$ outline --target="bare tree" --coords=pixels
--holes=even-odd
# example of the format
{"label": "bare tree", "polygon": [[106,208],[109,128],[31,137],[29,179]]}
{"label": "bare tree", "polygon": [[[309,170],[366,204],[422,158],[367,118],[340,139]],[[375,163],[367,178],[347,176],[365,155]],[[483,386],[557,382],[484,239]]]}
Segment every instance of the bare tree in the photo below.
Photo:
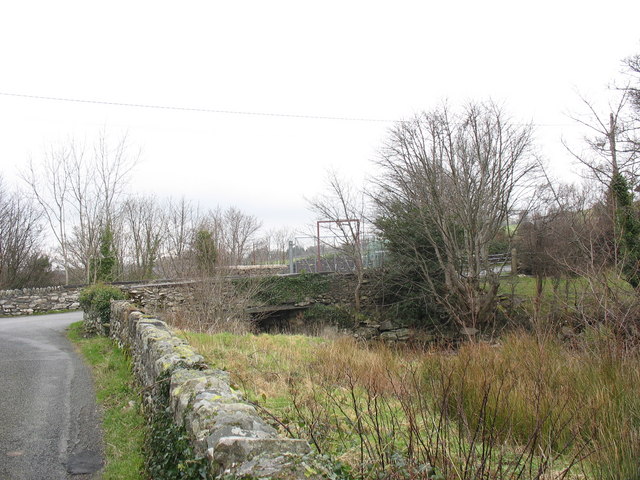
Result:
{"label": "bare tree", "polygon": [[42,250],[42,236],[41,213],[34,204],[18,192],[9,192],[5,187],[0,176],[0,288],[16,288],[26,286],[36,286],[41,282],[47,280],[41,277],[50,271],[50,262]]}
{"label": "bare tree", "polygon": [[634,117],[636,122],[636,126],[639,127],[638,122],[640,122],[640,55],[636,54],[627,58],[624,62],[627,68],[627,73],[631,76],[631,81],[624,87],[631,101],[635,113]]}
{"label": "bare tree", "polygon": [[28,164],[27,170],[22,173],[22,177],[29,187],[33,197],[40,207],[48,223],[50,230],[58,244],[65,276],[65,284],[69,283],[70,262],[68,245],[69,225],[69,209],[67,201],[70,190],[69,179],[67,175],[65,166],[70,155],[69,149],[64,147],[57,149],[51,148],[44,156],[40,166],[36,166],[31,158]]}
{"label": "bare tree", "polygon": [[597,205],[596,199],[585,194],[589,189],[580,189],[573,185],[560,184],[556,186],[550,181],[537,187],[533,196],[534,200],[527,211],[523,212],[523,217],[517,229],[514,240],[517,253],[519,271],[534,276],[536,280],[536,292],[533,300],[534,312],[534,324],[540,325],[544,286],[547,281],[551,281],[554,294],[554,300],[550,314],[554,314],[555,300],[559,298],[560,280],[587,270],[587,265],[596,260],[594,254],[587,254],[584,248],[588,237],[591,245],[597,244],[602,246],[603,242],[602,228],[597,225],[595,216],[584,215],[583,211],[589,211]]}
{"label": "bare tree", "polygon": [[615,268],[622,267],[623,276],[636,288],[640,285],[640,250],[638,246],[640,239],[640,226],[633,204],[633,191],[638,184],[638,168],[640,164],[640,153],[637,136],[638,125],[629,106],[633,100],[633,92],[629,90],[616,91],[615,103],[609,103],[604,114],[600,113],[593,103],[581,96],[586,114],[572,117],[578,123],[588,128],[591,135],[583,138],[588,150],[580,151],[564,142],[567,149],[579,164],[583,166],[588,178],[594,179],[599,185],[605,199],[604,208],[596,209],[600,216],[600,223],[610,241],[610,250],[609,265]]}
{"label": "bare tree", "polygon": [[[561,300],[560,318],[563,326],[592,324],[601,322],[613,328],[617,332],[627,334],[636,327],[633,326],[638,316],[638,307],[637,296],[631,295],[624,283],[613,279],[624,278],[625,262],[615,263],[614,259],[618,253],[618,245],[613,240],[611,233],[610,207],[607,193],[595,187],[593,181],[579,188],[573,187],[556,191],[556,207],[557,213],[551,224],[553,240],[547,251],[555,263],[555,268],[568,273],[570,277],[579,278],[579,282],[565,282],[564,299],[560,298],[554,284],[554,302]],[[556,306],[552,305],[552,315]]]}
{"label": "bare tree", "polygon": [[195,263],[191,252],[195,234],[202,221],[202,216],[197,206],[184,198],[177,201],[170,200],[165,207],[165,233],[159,265],[164,277],[188,277],[195,274]]}
{"label": "bare tree", "polygon": [[[514,124],[495,103],[471,103],[455,114],[446,105],[432,112],[420,114],[411,120],[398,123],[391,131],[378,163],[382,169],[382,176],[377,180],[378,192],[375,199],[381,216],[393,216],[398,204],[411,215],[413,225],[429,243],[436,263],[426,262],[419,255],[414,259],[421,264],[426,282],[422,287],[463,327],[475,327],[489,324],[494,318],[499,276],[492,270],[488,257],[488,245],[506,225],[537,164],[530,155],[531,139],[531,126]],[[418,248],[408,244],[406,254],[410,255]],[[434,280],[441,276],[442,284]]]}
{"label": "bare tree", "polygon": [[68,242],[67,247],[70,254],[71,267],[77,271],[82,272],[82,281],[89,283],[93,280],[91,276],[91,261],[98,257],[100,234],[104,225],[103,221],[106,216],[102,212],[95,181],[95,170],[90,163],[91,159],[86,156],[85,146],[71,141],[70,146],[70,153],[64,166],[70,189],[70,193],[66,198],[73,223],[71,230],[67,235]]}
{"label": "bare tree", "polygon": [[191,203],[183,199],[177,202],[170,202],[167,209],[165,225],[166,230],[163,243],[161,267],[166,276],[182,276],[187,277],[199,274],[198,269],[198,249],[203,250],[196,243],[206,241],[207,250],[215,251],[215,268],[221,268],[241,264],[247,252],[247,248],[254,239],[261,225],[256,217],[249,215],[234,207],[230,207],[225,210],[217,208],[204,215]]}
{"label": "bare tree", "polygon": [[132,270],[131,274],[133,279],[149,279],[153,277],[155,268],[158,262],[162,245],[166,234],[166,221],[165,214],[154,197],[134,197],[126,200],[122,205],[122,217],[126,226],[126,236],[129,240],[127,260],[131,263]]}
{"label": "bare tree", "polygon": [[636,134],[638,126],[629,113],[630,94],[628,91],[621,91],[613,103],[609,103],[604,114],[598,111],[597,107],[590,101],[582,96],[580,98],[584,106],[585,114],[570,116],[574,121],[587,128],[591,135],[585,136],[583,140],[588,147],[588,151],[579,151],[563,140],[564,146],[577,162],[584,167],[589,177],[593,178],[603,186],[605,190],[610,187],[613,177],[618,174],[622,174],[635,185],[637,181],[640,151],[638,151]]}
{"label": "bare tree", "polygon": [[251,242],[251,251],[246,255],[250,257],[250,261],[249,259],[251,265],[261,265],[270,263],[272,253],[273,243],[272,231],[267,231],[266,233],[255,239]]}
{"label": "bare tree", "polygon": [[243,261],[247,248],[254,237],[261,227],[261,222],[254,216],[246,213],[235,207],[229,207],[223,211],[219,208],[210,212],[208,216],[208,221],[210,225],[209,230],[214,233],[218,243],[219,261],[225,265],[240,265]]}
{"label": "bare tree", "polygon": [[93,147],[93,161],[90,167],[95,169],[94,180],[94,189],[103,218],[103,223],[108,225],[112,223],[112,217],[117,208],[117,204],[122,197],[128,185],[128,176],[139,161],[140,152],[132,152],[127,135],[123,135],[117,141],[111,142],[104,130],[98,137]]}
{"label": "bare tree", "polygon": [[286,264],[287,260],[287,254],[289,246],[289,242],[293,239],[295,235],[293,231],[287,228],[282,228],[275,230],[270,231],[269,253],[270,251],[269,260],[277,263]]}
{"label": "bare tree", "polygon": [[70,270],[82,271],[82,280],[91,281],[90,263],[98,254],[99,242],[102,232],[111,227],[115,209],[124,192],[128,175],[137,162],[138,156],[131,153],[125,136],[112,148],[106,134],[102,132],[95,143],[92,155],[86,153],[85,145],[72,140],[58,149],[53,148],[45,154],[39,165],[30,160],[26,170],[22,172],[22,177],[29,187],[32,195],[42,209],[53,234],[58,244],[68,284]]}
{"label": "bare tree", "polygon": [[[310,210],[316,215],[318,221],[325,222],[331,233],[340,239],[340,243],[333,246],[349,260],[353,262],[354,272],[356,280],[354,290],[354,304],[357,312],[361,307],[361,290],[364,278],[364,269],[362,251],[362,239],[364,231],[366,205],[363,192],[357,191],[346,181],[340,178],[336,172],[329,172],[327,176],[327,192],[308,201]],[[316,241],[321,242],[320,234]]]}
{"label": "bare tree", "polygon": [[262,224],[255,216],[245,213],[236,208],[232,207],[225,210],[224,220],[226,244],[231,254],[231,261],[238,264],[241,263],[246,251],[247,246],[261,228]]}

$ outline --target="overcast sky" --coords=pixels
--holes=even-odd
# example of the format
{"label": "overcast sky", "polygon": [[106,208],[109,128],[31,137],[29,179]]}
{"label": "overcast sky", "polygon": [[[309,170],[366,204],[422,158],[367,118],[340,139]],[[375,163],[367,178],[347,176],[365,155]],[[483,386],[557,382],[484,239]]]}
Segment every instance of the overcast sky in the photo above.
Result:
{"label": "overcast sky", "polygon": [[[535,122],[539,147],[557,174],[566,175],[572,168],[569,157],[560,146],[561,134],[573,141],[581,133],[565,114],[579,110],[576,91],[602,102],[608,83],[623,80],[621,59],[640,51],[640,2],[636,1],[423,1],[182,1],[28,1],[4,2],[0,10],[0,167],[5,180],[18,184],[16,173],[29,157],[37,161],[49,146],[73,139],[92,142],[103,128],[115,139],[126,132],[133,150],[141,149],[141,161],[132,175],[132,191],[192,199],[205,208],[235,205],[263,220],[266,227],[297,227],[312,220],[304,199],[322,192],[326,170],[332,168],[359,183],[372,171],[371,162],[393,122],[433,108],[447,98],[452,105],[470,99],[499,101],[517,120]],[[29,98],[5,94],[201,109],[205,111],[144,108]]]}

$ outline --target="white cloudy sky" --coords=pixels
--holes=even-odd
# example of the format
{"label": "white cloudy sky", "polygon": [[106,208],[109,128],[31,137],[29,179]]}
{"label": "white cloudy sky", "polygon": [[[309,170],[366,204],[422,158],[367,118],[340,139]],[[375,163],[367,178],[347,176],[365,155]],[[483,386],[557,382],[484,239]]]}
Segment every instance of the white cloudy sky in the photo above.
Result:
{"label": "white cloudy sky", "polygon": [[[640,50],[640,2],[634,1],[438,1],[197,1],[25,1],[2,3],[0,13],[0,167],[6,181],[18,183],[16,173],[28,158],[38,159],[46,147],[72,138],[92,140],[103,127],[115,138],[126,131],[132,145],[142,150],[142,160],[133,174],[132,187],[141,192],[191,198],[204,207],[236,205],[264,220],[267,227],[295,226],[311,220],[304,199],[321,192],[328,167],[360,182],[372,169],[370,163],[393,121],[436,106],[445,98],[451,103],[491,97],[504,104],[515,117],[536,123],[539,146],[559,175],[571,170],[570,160],[560,146],[560,135],[573,138],[580,134],[565,114],[578,109],[576,89],[595,99],[604,98],[607,83],[621,78],[621,59]],[[11,94],[232,111],[244,114],[185,111],[73,103],[4,95]],[[387,120],[383,122],[253,115],[257,113]]]}

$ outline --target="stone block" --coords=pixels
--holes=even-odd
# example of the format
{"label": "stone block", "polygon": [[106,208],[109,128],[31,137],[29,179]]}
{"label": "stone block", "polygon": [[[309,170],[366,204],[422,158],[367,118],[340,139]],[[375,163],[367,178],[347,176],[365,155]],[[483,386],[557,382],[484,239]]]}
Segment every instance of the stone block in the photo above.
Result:
{"label": "stone block", "polygon": [[171,377],[170,390],[170,402],[174,412],[174,418],[180,426],[183,422],[183,416],[185,411],[189,405],[193,406],[194,411],[201,407],[201,405],[195,405],[199,402],[215,402],[223,399],[227,403],[237,402],[241,400],[241,396],[233,391],[228,384],[227,377],[224,372],[212,370],[202,370],[202,371],[179,368],[173,372]]}
{"label": "stone block", "polygon": [[259,455],[280,454],[286,454],[305,455],[311,452],[309,444],[305,440],[282,438],[249,438],[238,436],[222,437],[212,448],[212,459],[223,471],[232,468],[241,463],[246,462]]}
{"label": "stone block", "polygon": [[409,329],[404,328],[400,328],[395,330],[384,332],[380,334],[380,339],[387,341],[406,341],[410,338],[411,334]]}
{"label": "stone block", "polygon": [[382,322],[379,326],[379,330],[382,332],[394,330],[398,328],[398,326],[392,322],[388,320]]}
{"label": "stone block", "polygon": [[250,460],[220,473],[232,475],[236,478],[250,478],[256,480],[325,480],[328,478],[334,478],[335,474],[324,464],[316,457],[309,455],[303,456],[284,453],[286,454],[265,454],[259,455]]}
{"label": "stone block", "polygon": [[373,338],[377,336],[378,334],[378,330],[377,328],[369,327],[358,327],[353,335],[357,338],[360,338],[368,340]]}
{"label": "stone block", "polygon": [[[230,424],[217,423],[214,429],[209,431],[209,432],[205,439],[206,443],[206,448],[215,448],[223,438],[233,437],[237,437],[257,439],[263,439],[276,438],[277,434],[273,428],[263,423],[263,427],[257,427],[253,426],[246,428]],[[246,417],[241,421],[244,423],[250,423]]]}

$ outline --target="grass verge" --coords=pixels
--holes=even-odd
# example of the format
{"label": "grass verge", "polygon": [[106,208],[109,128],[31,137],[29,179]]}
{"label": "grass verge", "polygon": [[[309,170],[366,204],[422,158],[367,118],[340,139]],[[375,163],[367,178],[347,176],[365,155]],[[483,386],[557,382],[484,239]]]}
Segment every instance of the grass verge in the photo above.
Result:
{"label": "grass verge", "polygon": [[129,360],[121,349],[116,346],[111,339],[104,337],[83,338],[83,322],[76,322],[69,327],[68,338],[77,346],[92,369],[97,399],[102,411],[106,462],[102,475],[102,480],[139,480],[144,478],[144,463],[143,450],[145,427],[145,420],[141,411],[140,397],[135,387]]}

